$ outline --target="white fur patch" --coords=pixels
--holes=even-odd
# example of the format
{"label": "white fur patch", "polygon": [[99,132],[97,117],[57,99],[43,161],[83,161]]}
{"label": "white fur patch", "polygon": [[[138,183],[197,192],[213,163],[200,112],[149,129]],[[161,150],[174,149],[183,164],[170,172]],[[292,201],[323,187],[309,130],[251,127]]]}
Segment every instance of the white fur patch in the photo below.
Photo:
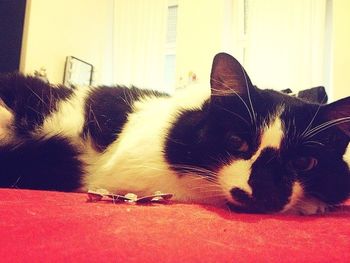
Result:
{"label": "white fur patch", "polygon": [[310,215],[318,214],[322,214],[326,213],[329,209],[331,207],[325,203],[317,199],[313,198],[302,198],[293,206],[288,210],[285,210],[285,213],[288,214]]}
{"label": "white fur patch", "polygon": [[180,177],[168,166],[164,156],[164,144],[169,130],[178,117],[179,110],[200,108],[209,95],[209,90],[203,87],[195,87],[179,92],[170,98],[163,98],[151,97],[142,99],[134,103],[133,107],[134,109],[133,113],[129,114],[128,119],[117,141],[110,145],[103,154],[88,157],[89,166],[87,170],[88,174],[85,178],[83,190],[98,188],[103,188],[115,193],[124,194],[131,192],[141,196],[152,194],[156,191],[169,192],[174,194],[174,200],[185,202],[215,203],[213,204],[224,203],[224,199],[222,194],[222,190],[219,185],[212,183],[196,175],[185,175]]}
{"label": "white fur patch", "polygon": [[0,145],[3,145],[9,142],[13,139],[12,125],[13,125],[14,118],[13,114],[5,105],[1,99],[0,100]]}
{"label": "white fur patch", "polygon": [[230,164],[225,166],[218,172],[219,176],[218,180],[224,190],[227,199],[234,203],[238,202],[231,197],[230,191],[234,188],[239,188],[245,191],[248,195],[252,195],[253,190],[248,183],[251,173],[251,168],[253,164],[259,157],[261,153],[264,149],[269,148],[279,149],[284,134],[283,129],[282,122],[279,116],[280,116],[281,112],[279,112],[277,116],[274,118],[270,124],[266,126],[262,133],[261,138],[261,142],[258,149],[251,159],[247,160],[233,160]]}
{"label": "white fur patch", "polygon": [[248,183],[249,178],[251,173],[251,168],[252,162],[249,160],[236,160],[230,165],[225,166],[218,172],[219,176],[218,180],[223,189],[224,193],[226,193],[226,198],[230,201],[234,203],[239,204],[231,197],[230,191],[234,188],[239,188],[244,191],[250,195],[252,195],[252,190]]}
{"label": "white fur patch", "polygon": [[278,116],[266,127],[262,134],[260,147],[255,155],[258,155],[255,159],[259,156],[262,150],[268,147],[270,148],[279,149],[284,133],[282,126],[282,122],[279,116]]}
{"label": "white fur patch", "polygon": [[350,168],[350,143],[349,143],[346,150],[344,155],[343,156],[343,160],[348,164],[349,170]]}
{"label": "white fur patch", "polygon": [[282,211],[283,212],[285,212],[292,208],[300,201],[304,194],[304,191],[302,186],[299,181],[295,181],[293,184],[292,189],[292,193],[289,199],[289,201],[284,207]]}
{"label": "white fur patch", "polygon": [[[85,119],[84,117],[85,111],[85,100],[89,91],[88,87],[78,87],[70,99],[59,102],[57,109],[58,110],[50,114],[44,121],[43,125],[40,129],[39,134],[51,136],[49,135],[61,134],[67,137],[74,138],[78,138],[82,131]],[[38,131],[35,132],[37,135]]]}

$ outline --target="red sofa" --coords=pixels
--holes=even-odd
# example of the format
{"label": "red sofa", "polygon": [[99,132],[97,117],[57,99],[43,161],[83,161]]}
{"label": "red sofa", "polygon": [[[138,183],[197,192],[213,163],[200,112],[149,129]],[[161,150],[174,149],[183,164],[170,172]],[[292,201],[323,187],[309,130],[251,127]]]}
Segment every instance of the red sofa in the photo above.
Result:
{"label": "red sofa", "polygon": [[136,205],[103,201],[94,203],[86,202],[87,196],[82,194],[8,189],[0,189],[0,262],[7,262],[211,262],[350,262],[350,202],[339,210],[322,216],[251,215],[247,214],[237,214],[213,207],[193,204],[176,204]]}

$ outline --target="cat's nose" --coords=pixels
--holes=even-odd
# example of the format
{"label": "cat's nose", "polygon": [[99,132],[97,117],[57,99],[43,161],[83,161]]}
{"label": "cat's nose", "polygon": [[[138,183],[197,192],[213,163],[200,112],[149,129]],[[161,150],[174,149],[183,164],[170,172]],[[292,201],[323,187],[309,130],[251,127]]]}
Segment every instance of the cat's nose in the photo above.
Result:
{"label": "cat's nose", "polygon": [[246,205],[250,203],[251,202],[251,198],[247,192],[240,188],[234,187],[236,188],[231,189],[231,191],[230,192],[233,199],[235,201],[243,205]]}
{"label": "cat's nose", "polygon": [[274,193],[269,193],[271,194],[265,193],[263,194],[257,190],[257,194],[251,195],[245,191],[239,188],[233,188],[230,192],[235,204],[231,206],[235,207],[234,211],[253,213],[265,213],[278,212],[282,210],[285,204],[284,198],[280,198]]}
{"label": "cat's nose", "polygon": [[257,206],[252,198],[247,192],[242,189],[236,187],[230,190],[230,192],[234,203],[230,203],[228,204],[231,209],[236,212],[253,213],[263,213],[265,212],[261,207]]}

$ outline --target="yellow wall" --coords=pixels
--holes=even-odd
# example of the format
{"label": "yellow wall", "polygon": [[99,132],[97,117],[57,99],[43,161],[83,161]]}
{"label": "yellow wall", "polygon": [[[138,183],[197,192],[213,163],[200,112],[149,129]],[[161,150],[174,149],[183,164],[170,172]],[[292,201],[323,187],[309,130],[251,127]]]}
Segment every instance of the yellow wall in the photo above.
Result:
{"label": "yellow wall", "polygon": [[[95,84],[112,82],[113,76],[112,57],[113,51],[113,0],[98,1],[94,0],[62,0],[58,1],[36,0],[28,0],[27,6],[28,10],[26,18],[24,39],[22,48],[21,71],[30,74],[42,67],[46,68],[49,80],[55,83],[61,83],[63,78],[64,66],[66,56],[72,55],[92,63],[95,67]],[[222,27],[226,14],[224,14],[228,1],[222,0],[217,0],[213,6],[213,0],[178,0],[179,9],[178,14],[178,22],[176,74],[177,86],[181,80],[186,83],[190,70],[196,74],[199,82],[209,83],[209,78],[212,59],[217,52],[226,51],[222,44],[222,38],[228,33]],[[350,95],[350,0],[333,0],[333,37],[332,41],[333,55],[331,61],[333,91],[331,97],[336,99]],[[203,25],[203,16],[208,23]]]}
{"label": "yellow wall", "polygon": [[333,82],[333,98],[338,99],[342,97],[350,96],[350,0],[333,0]]}
{"label": "yellow wall", "polygon": [[[177,86],[181,86],[188,83],[181,83],[180,78],[182,78],[182,82],[187,82],[188,74],[190,72],[194,72],[197,76],[200,83],[209,83],[209,78],[212,60],[216,53],[222,51],[222,33],[223,35],[222,23],[224,16],[223,0],[216,0],[214,5],[212,0],[178,0],[178,18],[176,48],[176,78]],[[203,26],[203,16],[207,23]]]}
{"label": "yellow wall", "polygon": [[72,55],[95,65],[94,83],[104,83],[109,82],[112,78],[112,60],[111,56],[113,43],[112,38],[113,4],[113,0],[105,0],[101,1],[91,0],[61,0],[57,1],[39,0],[28,0],[27,5],[24,39],[22,47],[21,70],[24,73],[31,74],[42,67],[46,68],[49,81],[55,83],[62,83],[66,56]]}

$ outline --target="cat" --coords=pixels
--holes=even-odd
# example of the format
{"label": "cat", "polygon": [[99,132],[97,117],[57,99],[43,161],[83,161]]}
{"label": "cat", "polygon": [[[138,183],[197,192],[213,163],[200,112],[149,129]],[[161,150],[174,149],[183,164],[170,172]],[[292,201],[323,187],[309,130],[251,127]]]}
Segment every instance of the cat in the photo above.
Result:
{"label": "cat", "polygon": [[123,86],[76,87],[70,88],[59,85],[51,85],[33,77],[19,74],[8,74],[0,77],[0,187],[5,187],[84,192],[90,189],[106,189],[112,193],[125,194],[130,192],[143,196],[158,191],[173,193],[175,201],[216,205],[222,207],[228,207],[234,211],[252,213],[288,213],[309,214],[324,213],[331,207],[345,201],[350,196],[350,96],[329,104],[314,103],[276,91],[260,89],[253,85],[242,65],[230,54],[220,53],[214,57],[210,78],[210,88],[195,85],[181,90],[172,96],[159,92]]}

